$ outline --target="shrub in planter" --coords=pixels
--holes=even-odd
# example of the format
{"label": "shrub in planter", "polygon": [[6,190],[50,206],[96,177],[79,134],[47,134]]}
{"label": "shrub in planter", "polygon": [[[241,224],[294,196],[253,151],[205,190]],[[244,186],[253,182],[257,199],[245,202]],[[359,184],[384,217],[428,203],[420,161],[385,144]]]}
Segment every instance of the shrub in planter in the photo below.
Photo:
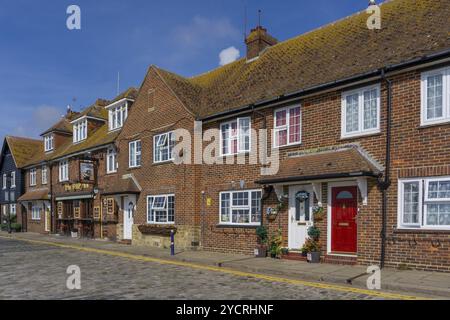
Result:
{"label": "shrub in planter", "polygon": [[318,228],[313,226],[308,229],[308,236],[313,239],[313,240],[318,241],[319,238],[321,233],[319,229]]}
{"label": "shrub in planter", "polygon": [[265,226],[261,226],[256,229],[257,241],[258,243],[255,249],[255,256],[263,258],[267,257],[267,251],[268,233],[267,229]]}
{"label": "shrub in planter", "polygon": [[283,244],[282,231],[280,230],[278,230],[277,234],[272,237],[270,243],[270,253],[272,258],[277,258],[278,260],[281,256],[282,252],[282,242]]}
{"label": "shrub in planter", "polygon": [[15,232],[20,232],[22,228],[21,224],[17,223],[12,223],[11,226],[11,230]]}
{"label": "shrub in planter", "polygon": [[319,222],[324,220],[325,216],[325,212],[323,207],[320,207],[318,206],[313,208],[313,217],[315,222]]}
{"label": "shrub in planter", "polygon": [[305,243],[302,249],[302,253],[306,253],[308,262],[313,263],[320,263],[320,259],[321,247],[319,243],[315,240],[311,238],[308,238]]}

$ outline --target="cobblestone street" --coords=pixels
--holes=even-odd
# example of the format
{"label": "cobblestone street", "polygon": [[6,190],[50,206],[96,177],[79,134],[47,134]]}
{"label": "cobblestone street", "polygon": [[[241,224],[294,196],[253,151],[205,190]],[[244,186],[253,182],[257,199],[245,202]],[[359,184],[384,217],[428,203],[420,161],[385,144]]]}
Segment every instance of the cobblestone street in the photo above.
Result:
{"label": "cobblestone street", "polygon": [[[129,259],[50,246],[33,244],[12,240],[0,239],[0,299],[165,299],[289,299],[376,299],[369,296],[274,282],[230,275],[212,271],[197,270],[186,267],[182,267],[130,260]],[[66,286],[67,275],[66,270],[69,265],[78,265],[81,270],[81,290],[68,290]]]}

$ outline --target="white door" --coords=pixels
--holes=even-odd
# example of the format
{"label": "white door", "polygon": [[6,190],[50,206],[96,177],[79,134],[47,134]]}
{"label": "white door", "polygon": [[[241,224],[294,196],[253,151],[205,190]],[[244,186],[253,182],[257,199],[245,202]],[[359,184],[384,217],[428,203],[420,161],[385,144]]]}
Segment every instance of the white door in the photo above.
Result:
{"label": "white door", "polygon": [[45,205],[44,207],[45,211],[45,218],[44,216],[45,222],[45,230],[46,232],[50,232],[50,209],[49,205]]}
{"label": "white door", "polygon": [[289,230],[288,237],[289,249],[294,250],[300,250],[308,237],[308,229],[312,224],[312,218],[313,194],[311,186],[291,186],[289,189]]}
{"label": "white door", "polygon": [[132,240],[132,229],[134,221],[133,222],[134,215],[134,211],[136,203],[135,198],[134,196],[127,196],[129,197],[124,197],[124,206],[123,210],[124,216],[123,222],[124,220],[123,226],[124,232],[123,239],[126,240]]}

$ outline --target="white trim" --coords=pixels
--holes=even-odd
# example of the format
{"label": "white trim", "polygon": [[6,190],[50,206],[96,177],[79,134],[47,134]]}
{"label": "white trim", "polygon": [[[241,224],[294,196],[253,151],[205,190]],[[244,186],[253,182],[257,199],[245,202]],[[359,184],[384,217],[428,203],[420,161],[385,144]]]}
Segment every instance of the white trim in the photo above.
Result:
{"label": "white trim", "polygon": [[[429,182],[436,181],[450,180],[450,176],[443,176],[441,177],[424,177],[400,179],[398,181],[398,191],[397,200],[398,204],[397,209],[397,229],[402,230],[431,230],[429,231],[437,230],[441,230],[445,231],[450,230],[450,226],[430,225],[427,224],[428,204],[450,203],[450,200],[445,198],[441,199],[427,199],[428,184]],[[417,224],[404,224],[403,221],[404,189],[404,183],[418,182],[419,186],[419,209],[418,213],[419,215]]]}
{"label": "white trim", "polygon": [[36,186],[37,182],[37,172],[36,168],[34,168],[29,171],[29,186]]}
{"label": "white trim", "polygon": [[[175,223],[176,214],[175,199],[175,194],[159,194],[157,195],[147,195],[146,198],[146,220],[148,224],[155,225],[174,225]],[[173,197],[174,208],[173,209],[173,217],[174,221],[169,222],[162,222],[150,221],[149,218],[149,198],[153,198],[153,203],[156,197],[157,198],[161,198],[164,197],[165,199],[165,207],[167,208],[156,208],[158,209],[153,208],[153,204],[152,202],[152,207],[150,210],[162,211],[166,211],[167,217],[168,219],[169,215],[169,197]],[[154,219],[157,216],[155,215]]]}
{"label": "white trim", "polygon": [[318,201],[319,208],[320,206],[321,208],[323,204],[322,195],[322,183],[320,182],[314,182],[310,185],[312,185],[313,191]]}
{"label": "white trim", "polygon": [[87,115],[83,116],[74,120],[69,124],[73,124],[80,121],[85,120],[89,120],[87,119],[100,121],[102,122],[106,122],[106,120],[105,119],[91,116],[85,116]]}
{"label": "white trim", "polygon": [[[118,168],[117,161],[117,151],[113,148],[115,147],[111,147],[107,149],[106,156],[106,173],[109,174],[116,173]],[[112,157],[113,163],[113,167],[111,170],[109,163],[110,157]]]}
{"label": "white trim", "polygon": [[[364,87],[349,91],[343,92],[341,96],[341,139],[351,138],[356,137],[360,137],[380,133],[381,100],[381,86],[379,83],[374,85]],[[364,92],[374,90],[375,88],[377,91],[377,124],[376,128],[364,129]],[[351,132],[347,133],[346,130],[346,97],[353,95],[358,94],[358,131]]]}
{"label": "white trim", "polygon": [[5,172],[3,175],[2,185],[3,184],[2,186],[2,190],[6,190],[7,188],[7,175]]}
{"label": "white trim", "polygon": [[[48,183],[48,166],[46,165],[42,165],[41,170],[41,184],[43,185],[47,185]],[[45,175],[44,174],[45,171]],[[44,178],[45,177],[45,180]]]}
{"label": "white trim", "polygon": [[124,102],[132,102],[136,101],[133,99],[127,98],[123,98],[117,101],[112,103],[112,104],[105,106],[105,109],[109,109],[121,104]]}
{"label": "white trim", "polygon": [[[443,68],[437,69],[430,71],[421,73],[421,126],[426,126],[436,124],[440,124],[450,122],[450,67]],[[443,109],[443,113],[442,117],[428,120],[427,117],[427,99],[428,95],[427,88],[427,78],[431,76],[435,76],[438,75],[442,75],[443,79],[443,93],[443,103],[442,107]]]}
{"label": "white trim", "polygon": [[[162,163],[168,162],[172,162],[175,158],[173,154],[173,148],[171,148],[171,143],[170,136],[174,139],[175,139],[175,131],[170,131],[153,136],[153,163],[157,164]],[[168,153],[168,159],[164,160],[162,160],[162,156],[161,151],[162,150],[158,148],[165,148],[166,143],[167,143]],[[159,137],[164,137],[165,143],[161,145],[161,139],[156,145],[156,139]],[[159,155],[161,160],[157,161],[156,162],[157,149],[160,153]]]}
{"label": "white trim", "polygon": [[[128,152],[129,158],[129,168],[137,168],[141,167],[142,163],[142,142],[139,138],[138,140],[136,140],[129,142],[129,148]],[[138,142],[140,143],[141,149],[140,154],[139,152],[140,158],[140,162],[141,163],[137,164],[137,157],[138,156],[137,147]],[[132,143],[134,146],[134,155],[131,154],[131,147]],[[134,163],[133,165],[131,164],[132,156],[134,157]]]}
{"label": "white trim", "polygon": [[[333,253],[331,249],[332,247],[332,238],[331,240],[332,232],[332,197],[332,188],[341,187],[351,187],[356,186],[357,188],[357,181],[353,180],[347,180],[349,181],[344,181],[334,182],[328,183],[327,191],[328,195],[327,204],[327,255],[336,255],[336,253]],[[359,255],[357,251],[356,256]],[[357,209],[359,213],[359,208],[357,208]]]}
{"label": "white trim", "polygon": [[59,178],[59,182],[64,182],[69,181],[69,160],[66,159],[64,160],[59,161],[58,166]]}
{"label": "white trim", "polygon": [[[220,140],[219,138],[220,144],[220,156],[224,157],[236,155],[241,154],[246,154],[251,152],[252,148],[252,121],[251,117],[238,117],[231,120],[220,123]],[[240,121],[245,119],[249,121],[249,150],[241,150],[241,130]],[[235,139],[231,139],[231,128],[233,123],[236,123],[236,127],[237,135],[236,133],[237,152],[233,153],[231,150],[231,141]],[[224,143],[223,138],[223,132],[222,127],[229,124],[229,129],[230,135],[228,138],[227,149],[228,147],[228,153],[224,153],[223,150]]]}
{"label": "white trim", "polygon": [[11,184],[10,189],[15,189],[16,187],[16,173],[17,172],[13,171],[11,173]]}
{"label": "white trim", "polygon": [[[252,192],[260,192],[262,197],[262,189],[246,189],[244,190],[235,190],[223,191],[219,192],[219,225],[222,226],[260,226],[262,222],[238,223],[232,223],[232,210],[249,210],[249,219],[251,222],[252,208]],[[230,194],[230,205],[229,209],[230,221],[226,222],[222,222],[222,194]],[[233,193],[247,193],[249,197],[248,198],[248,205],[244,206],[233,206],[232,202],[233,200]],[[263,209],[260,201],[260,221],[262,218],[263,213],[262,211]]]}
{"label": "white trim", "polygon": [[[301,145],[303,136],[302,134],[303,128],[302,124],[303,120],[302,113],[303,109],[301,104],[297,104],[286,107],[279,108],[275,110],[274,109],[273,118],[273,139],[272,137],[273,144],[273,148],[280,148],[298,145]],[[296,108],[300,108],[300,139],[298,142],[290,143],[290,111]],[[277,118],[276,115],[279,112],[283,112],[281,111],[286,111],[286,120],[287,140],[287,144],[283,145],[278,145],[277,141],[276,136],[277,129],[280,130],[280,127],[277,128],[276,123]]]}

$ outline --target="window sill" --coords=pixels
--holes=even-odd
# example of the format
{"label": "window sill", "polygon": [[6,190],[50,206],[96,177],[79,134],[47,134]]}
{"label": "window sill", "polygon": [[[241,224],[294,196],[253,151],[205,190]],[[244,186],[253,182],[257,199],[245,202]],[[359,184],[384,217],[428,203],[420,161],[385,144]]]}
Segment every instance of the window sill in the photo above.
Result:
{"label": "window sill", "polygon": [[172,159],[170,160],[158,162],[153,162],[152,165],[155,166],[165,165],[170,164],[174,164],[174,159]]}
{"label": "window sill", "polygon": [[243,224],[218,224],[217,223],[216,228],[230,228],[247,229],[255,229],[261,226],[260,225],[260,224],[255,225]]}
{"label": "window sill", "polygon": [[381,131],[375,131],[377,132],[364,133],[352,135],[346,136],[341,136],[340,139],[341,141],[352,140],[360,138],[364,138],[368,137],[379,136],[382,134]]}
{"label": "window sill", "polygon": [[300,143],[291,144],[280,146],[278,146],[272,147],[272,150],[283,150],[302,146],[302,142],[298,142]]}
{"label": "window sill", "polygon": [[446,120],[427,123],[420,123],[422,124],[418,127],[419,131],[421,129],[426,129],[428,128],[441,126],[448,125],[450,124],[450,119],[446,119]]}
{"label": "window sill", "polygon": [[404,228],[394,229],[394,234],[450,234],[450,229],[420,229]]}
{"label": "window sill", "polygon": [[141,166],[137,166],[135,167],[128,167],[127,171],[132,171],[137,170],[141,168]]}

